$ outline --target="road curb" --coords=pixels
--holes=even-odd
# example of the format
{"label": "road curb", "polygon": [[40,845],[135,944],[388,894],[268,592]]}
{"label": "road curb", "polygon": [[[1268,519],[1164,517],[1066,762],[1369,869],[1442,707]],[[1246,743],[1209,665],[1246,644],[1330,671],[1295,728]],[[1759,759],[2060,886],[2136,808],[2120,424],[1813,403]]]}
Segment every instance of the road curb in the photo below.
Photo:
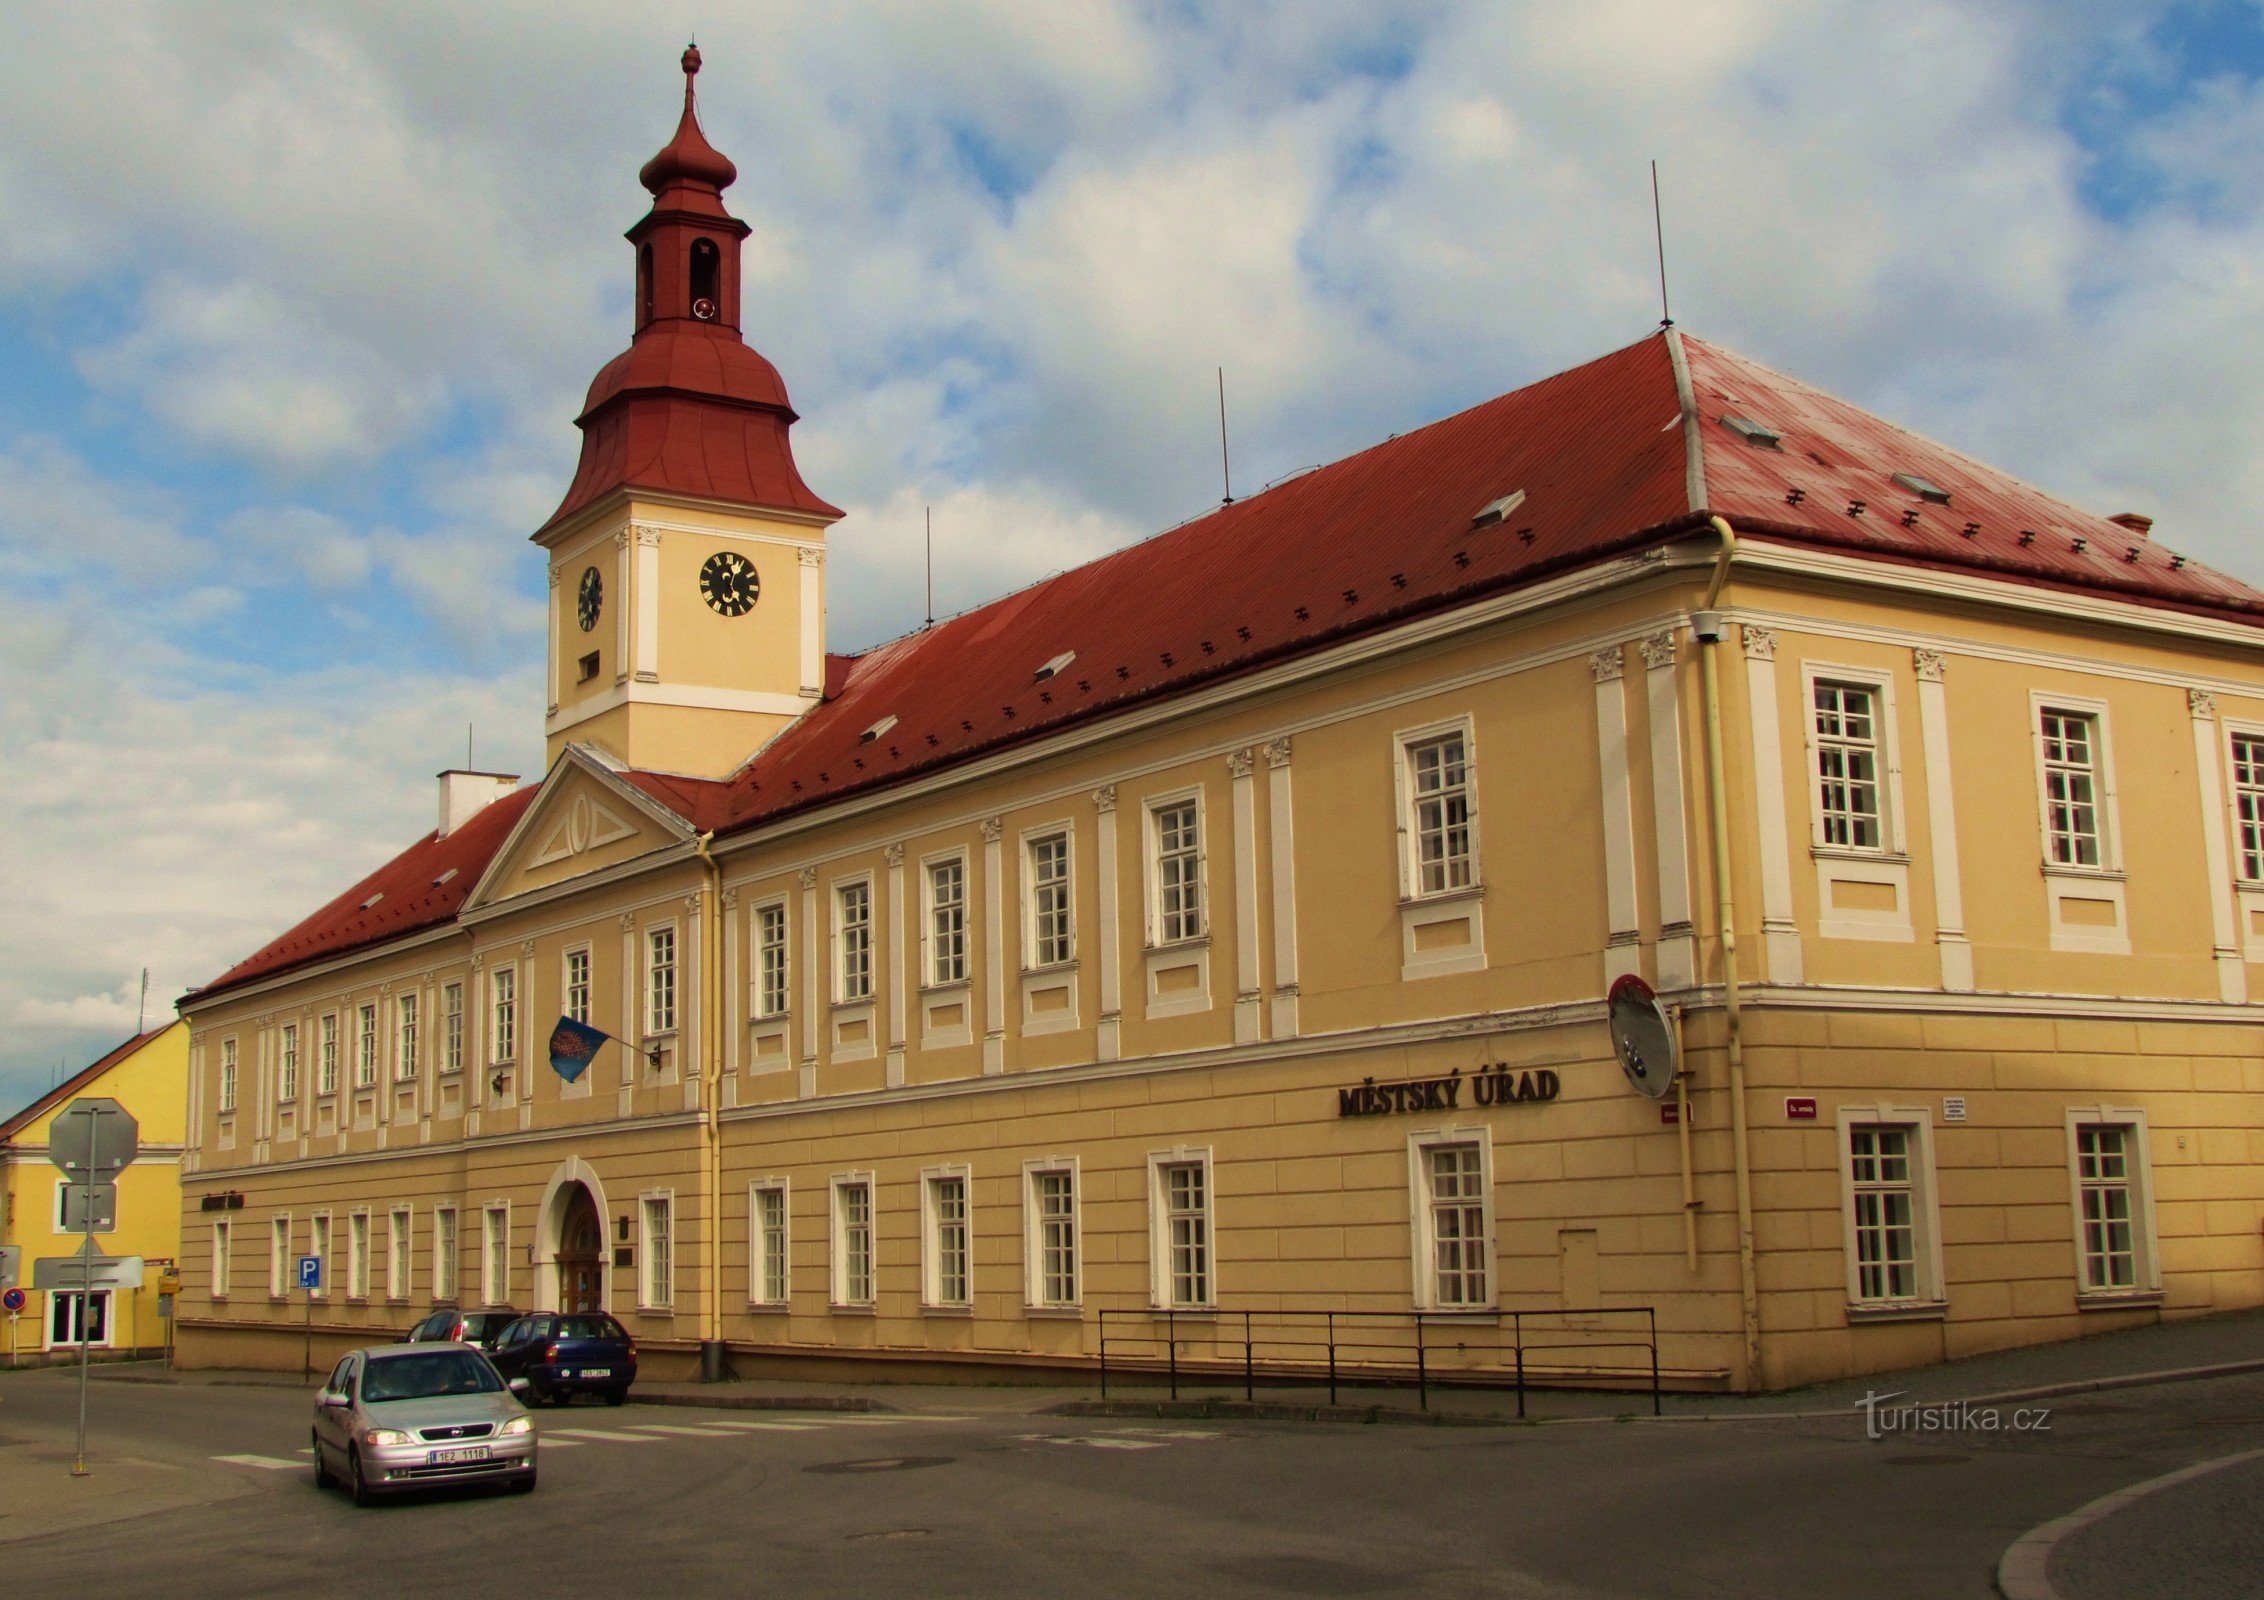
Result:
{"label": "road curb", "polygon": [[2209,1379],[2264,1371],[2264,1358],[2190,1367],[2158,1370],[2042,1385],[1967,1398],[1967,1403],[1977,1405],[2011,1403],[2103,1391]]}
{"label": "road curb", "polygon": [[1176,1401],[1068,1401],[1045,1409],[1044,1415],[1084,1417],[1129,1417],[1193,1420],[1238,1419],[1452,1427],[1494,1427],[1519,1425],[1518,1419],[1481,1414],[1414,1411],[1379,1406],[1355,1407],[1203,1399]]}
{"label": "road curb", "polygon": [[2067,1600],[2049,1578],[2050,1558],[2065,1540],[2135,1502],[2180,1483],[2263,1457],[2263,1448],[2198,1463],[2103,1496],[2058,1519],[2042,1524],[2009,1546],[2001,1557],[1996,1576],[1997,1587],[2006,1600]]}
{"label": "road curb", "polygon": [[630,1397],[641,1404],[695,1408],[816,1412],[897,1413],[898,1409],[863,1396],[843,1395],[810,1396],[806,1397],[648,1390],[633,1389]]}

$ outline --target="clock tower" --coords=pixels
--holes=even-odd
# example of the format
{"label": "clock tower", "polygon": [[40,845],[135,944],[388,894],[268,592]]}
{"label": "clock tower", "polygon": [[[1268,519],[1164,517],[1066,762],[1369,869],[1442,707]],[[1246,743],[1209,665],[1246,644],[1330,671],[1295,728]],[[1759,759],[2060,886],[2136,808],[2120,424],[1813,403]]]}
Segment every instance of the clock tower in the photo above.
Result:
{"label": "clock tower", "polygon": [[533,538],[549,554],[548,759],[572,743],[593,744],[635,768],[721,778],[823,695],[825,626],[825,532],[843,514],[811,491],[797,472],[788,435],[796,417],[776,368],[742,339],[740,246],[750,229],[726,211],[721,198],[737,171],[701,134],[693,94],[701,57],[695,47],[684,52],[684,107],[675,136],[639,173],[654,205],[627,235],[635,256],[634,334],[629,348],[598,372],[576,423],[584,435],[578,471],[561,504]]}

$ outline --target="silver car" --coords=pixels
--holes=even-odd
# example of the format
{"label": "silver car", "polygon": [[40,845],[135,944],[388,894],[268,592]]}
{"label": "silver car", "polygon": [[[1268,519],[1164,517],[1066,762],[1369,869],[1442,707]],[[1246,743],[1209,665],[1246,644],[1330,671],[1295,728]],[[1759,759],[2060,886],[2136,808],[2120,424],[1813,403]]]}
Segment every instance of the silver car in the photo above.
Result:
{"label": "silver car", "polygon": [[519,1492],[533,1489],[537,1480],[535,1422],[480,1351],[466,1344],[425,1343],[361,1349],[343,1357],[317,1396],[313,1430],[314,1476],[319,1487],[343,1480],[361,1506],[383,1493],[454,1483],[502,1483]]}

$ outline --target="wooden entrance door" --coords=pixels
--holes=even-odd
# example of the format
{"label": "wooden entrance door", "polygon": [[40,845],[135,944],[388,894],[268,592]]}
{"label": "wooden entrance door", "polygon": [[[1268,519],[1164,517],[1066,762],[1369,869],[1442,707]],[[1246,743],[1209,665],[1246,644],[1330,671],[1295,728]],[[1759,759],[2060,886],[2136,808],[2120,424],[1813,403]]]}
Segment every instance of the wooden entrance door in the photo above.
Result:
{"label": "wooden entrance door", "polygon": [[603,1225],[587,1188],[576,1185],[569,1199],[562,1224],[558,1263],[560,1279],[560,1309],[567,1312],[597,1311],[603,1309]]}

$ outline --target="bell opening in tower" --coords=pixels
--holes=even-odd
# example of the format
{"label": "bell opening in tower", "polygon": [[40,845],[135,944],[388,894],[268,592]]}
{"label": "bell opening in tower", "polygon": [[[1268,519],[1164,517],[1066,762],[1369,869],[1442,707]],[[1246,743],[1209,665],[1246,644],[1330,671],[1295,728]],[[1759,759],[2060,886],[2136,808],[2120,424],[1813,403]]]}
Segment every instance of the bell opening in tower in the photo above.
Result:
{"label": "bell opening in tower", "polygon": [[654,267],[652,247],[648,243],[639,249],[637,263],[637,327],[640,331],[652,319],[654,312]]}
{"label": "bell opening in tower", "polygon": [[720,253],[712,241],[704,238],[695,241],[691,247],[689,266],[689,292],[693,315],[701,320],[715,320],[718,314],[720,267]]}

